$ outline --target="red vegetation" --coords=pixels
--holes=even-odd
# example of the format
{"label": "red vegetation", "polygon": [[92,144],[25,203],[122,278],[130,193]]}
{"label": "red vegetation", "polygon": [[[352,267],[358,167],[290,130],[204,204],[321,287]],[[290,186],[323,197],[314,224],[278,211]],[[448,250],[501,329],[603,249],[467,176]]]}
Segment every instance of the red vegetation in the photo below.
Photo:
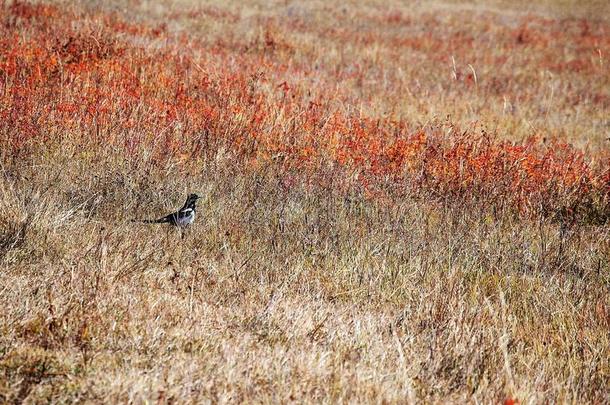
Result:
{"label": "red vegetation", "polygon": [[[330,169],[334,186],[352,185],[350,178],[370,196],[393,197],[408,193],[445,201],[483,200],[491,207],[513,209],[524,215],[550,215],[604,222],[608,220],[610,192],[609,158],[603,155],[594,163],[570,145],[534,137],[523,143],[505,142],[475,127],[463,129],[449,123],[417,127],[408,122],[364,116],[334,107],[341,96],[323,88],[311,90],[289,79],[312,76],[312,69],[298,64],[289,67],[272,57],[276,52],[293,52],[292,47],[270,28],[244,52],[235,52],[230,45],[206,46],[188,38],[172,38],[164,27],[129,24],[114,15],[79,15],[61,12],[53,6],[16,2],[0,8],[0,145],[6,156],[23,157],[45,147],[71,142],[114,148],[129,156],[140,156],[143,150],[152,151],[151,159],[160,164],[174,159],[184,164],[215,156],[220,149],[232,151],[236,163],[246,168],[274,162],[287,174],[298,170],[321,182],[328,181]],[[447,43],[425,34],[401,39],[399,45],[425,50],[429,47],[471,47],[472,38],[454,38]],[[514,42],[519,46],[545,46],[545,35],[526,24],[514,32]],[[556,65],[554,69],[580,71],[594,68],[590,58]],[[387,23],[410,24],[401,14],[389,13]],[[609,41],[583,28],[583,41]],[[148,46],[159,35],[170,39],[162,46]],[[203,13],[223,17],[217,9],[207,9]],[[352,72],[357,76],[363,67],[354,65]],[[346,69],[337,75],[345,80]]]}

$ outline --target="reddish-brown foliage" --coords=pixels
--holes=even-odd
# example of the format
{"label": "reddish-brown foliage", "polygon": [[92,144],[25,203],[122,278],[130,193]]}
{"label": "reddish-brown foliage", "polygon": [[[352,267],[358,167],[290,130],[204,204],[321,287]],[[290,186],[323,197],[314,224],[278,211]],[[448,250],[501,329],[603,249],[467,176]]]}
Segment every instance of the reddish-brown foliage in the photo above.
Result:
{"label": "reddish-brown foliage", "polygon": [[[269,25],[259,40],[247,47],[246,52],[234,52],[231,44],[210,47],[182,37],[172,38],[173,45],[149,48],[139,45],[159,36],[171,36],[164,27],[129,24],[114,15],[81,16],[60,12],[53,6],[16,2],[0,10],[0,119],[1,147],[15,157],[33,152],[37,147],[69,141],[118,148],[130,157],[150,149],[155,162],[176,159],[182,163],[216,155],[220,147],[231,150],[245,168],[277,161],[286,173],[297,169],[323,181],[325,176],[315,176],[330,168],[345,180],[355,178],[368,195],[388,197],[411,193],[443,201],[482,201],[491,207],[512,208],[523,214],[540,214],[607,222],[610,193],[610,179],[607,156],[593,164],[581,152],[567,144],[533,137],[522,143],[507,142],[474,127],[463,129],[449,123],[418,127],[403,120],[370,117],[336,108],[336,103],[346,99],[321,87],[314,92],[289,79],[311,76],[312,70],[302,65],[287,66],[273,56],[279,52],[293,52],[292,45]],[[434,48],[440,60],[446,60],[442,48],[469,49],[475,38],[457,35],[446,41],[423,33],[406,38],[394,38],[396,45],[425,51]],[[526,22],[514,32],[513,46],[547,46],[549,35]],[[549,65],[552,69],[578,72],[595,68],[591,58]],[[368,67],[356,65],[337,72],[338,80],[362,80]],[[609,39],[583,27],[581,36],[594,47]],[[385,17],[389,24],[410,24],[400,14],[390,13]],[[474,74],[456,72],[455,79],[474,86]],[[373,33],[364,32],[354,41],[366,44],[376,40]],[[197,49],[202,56],[194,59],[183,49]],[[205,9],[203,13],[226,18],[213,9]],[[327,34],[343,40],[337,28]]]}

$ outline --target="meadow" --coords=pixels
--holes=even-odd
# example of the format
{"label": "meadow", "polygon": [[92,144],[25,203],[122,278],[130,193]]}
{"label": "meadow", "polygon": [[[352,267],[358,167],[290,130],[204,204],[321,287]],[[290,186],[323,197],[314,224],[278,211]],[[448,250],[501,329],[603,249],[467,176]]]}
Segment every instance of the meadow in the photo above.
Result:
{"label": "meadow", "polygon": [[[602,1],[545,0],[533,5],[523,1],[277,1],[109,0],[0,1],[0,403],[505,403],[610,403],[610,14],[610,5]],[[197,221],[184,235],[169,227],[132,221],[158,217],[178,208],[190,192],[201,194]]]}

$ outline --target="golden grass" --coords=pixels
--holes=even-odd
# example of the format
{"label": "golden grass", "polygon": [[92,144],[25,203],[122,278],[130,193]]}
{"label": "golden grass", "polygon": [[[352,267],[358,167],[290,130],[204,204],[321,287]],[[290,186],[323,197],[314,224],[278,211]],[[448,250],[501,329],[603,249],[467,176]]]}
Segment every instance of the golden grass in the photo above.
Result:
{"label": "golden grass", "polygon": [[[279,191],[275,184],[252,178],[198,180],[198,186],[208,197],[199,222],[184,241],[174,232],[127,223],[135,212],[151,213],[163,211],[157,200],[138,202],[140,186],[167,187],[169,196],[182,197],[169,189],[194,189],[169,179],[161,172],[134,179],[134,189],[124,186],[103,201],[93,192],[88,210],[73,197],[71,204],[48,192],[34,198],[28,207],[23,205],[32,191],[24,178],[12,190],[2,189],[2,219],[13,218],[13,233],[2,236],[13,244],[3,255],[4,274],[9,281],[2,289],[2,391],[8,401],[19,398],[106,401],[149,400],[300,402],[373,401],[501,401],[506,395],[529,403],[552,399],[562,402],[605,401],[607,393],[609,347],[608,328],[608,229],[579,228],[562,240],[557,225],[485,218],[407,200],[391,211],[362,200],[346,201],[338,196]],[[44,179],[64,187],[73,176],[60,174],[58,167],[50,169]],[[126,173],[91,170],[103,176],[106,190]],[[30,220],[20,216],[21,209],[30,214]],[[146,202],[160,210],[143,209]],[[71,184],[78,191],[84,184]]]}
{"label": "golden grass", "polygon": [[[468,5],[408,5],[397,2],[383,9],[376,1],[341,3],[230,2],[201,5],[179,0],[170,2],[53,3],[63,15],[52,21],[44,8],[2,9],[3,30],[18,34],[1,53],[0,158],[0,402],[29,402],[416,403],[504,402],[606,403],[610,401],[610,246],[607,130],[610,105],[607,53],[610,36],[608,23],[481,9]],[[308,141],[304,117],[317,107],[312,134],[348,138],[356,151],[375,143],[364,122],[379,119],[379,133],[446,133],[446,143],[456,142],[454,127],[475,139],[483,126],[499,151],[532,136],[557,141],[580,147],[593,179],[571,189],[574,179],[558,178],[523,192],[524,202],[549,203],[549,210],[509,205],[513,195],[498,186],[500,201],[491,201],[489,183],[458,177],[462,188],[433,183],[425,187],[405,167],[380,175],[355,159],[340,164],[332,142]],[[132,223],[131,219],[155,217],[179,206],[188,191],[203,195],[197,222],[184,236],[166,227]],[[30,39],[41,49],[55,49],[63,71],[51,62],[37,82],[37,48],[13,45]],[[362,126],[331,132],[332,117],[362,118]],[[548,167],[532,158],[539,166],[525,168],[538,177]],[[48,44],[34,36],[48,23]],[[10,64],[10,50],[22,51],[15,66]],[[348,137],[362,129],[364,146]],[[96,96],[98,111],[90,112],[87,105]],[[175,81],[189,84],[180,96]]]}

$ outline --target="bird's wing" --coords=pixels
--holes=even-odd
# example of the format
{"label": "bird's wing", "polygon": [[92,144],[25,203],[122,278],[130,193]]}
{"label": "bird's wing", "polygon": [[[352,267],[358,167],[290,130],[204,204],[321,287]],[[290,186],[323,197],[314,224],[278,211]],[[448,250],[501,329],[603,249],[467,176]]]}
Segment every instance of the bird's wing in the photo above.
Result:
{"label": "bird's wing", "polygon": [[191,208],[188,208],[181,210],[177,213],[177,217],[180,219],[184,218],[189,217],[191,216],[194,210]]}

